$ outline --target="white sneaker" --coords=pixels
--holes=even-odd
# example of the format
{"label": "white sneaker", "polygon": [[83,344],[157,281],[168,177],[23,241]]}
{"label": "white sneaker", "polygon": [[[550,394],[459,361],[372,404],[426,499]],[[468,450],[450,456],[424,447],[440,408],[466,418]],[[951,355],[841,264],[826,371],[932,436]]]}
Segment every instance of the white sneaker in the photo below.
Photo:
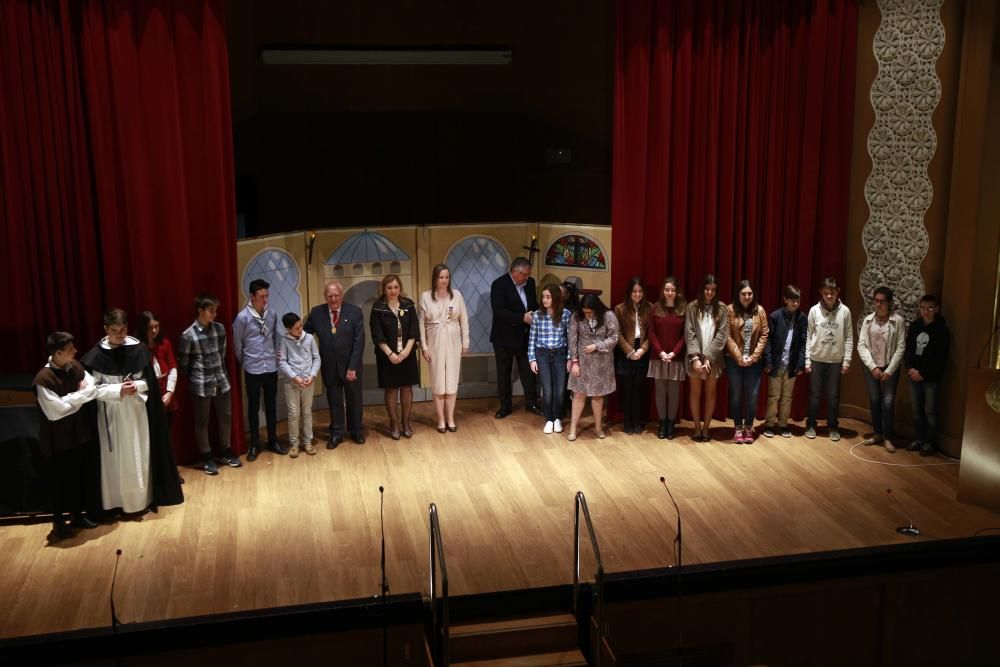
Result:
{"label": "white sneaker", "polygon": [[556,419],[553,424],[553,428],[554,432],[559,433],[563,432],[563,427],[561,423],[561,420],[557,419]]}
{"label": "white sneaker", "polygon": [[544,426],[543,433],[548,434],[549,434],[553,433],[553,422],[551,421],[547,421]]}

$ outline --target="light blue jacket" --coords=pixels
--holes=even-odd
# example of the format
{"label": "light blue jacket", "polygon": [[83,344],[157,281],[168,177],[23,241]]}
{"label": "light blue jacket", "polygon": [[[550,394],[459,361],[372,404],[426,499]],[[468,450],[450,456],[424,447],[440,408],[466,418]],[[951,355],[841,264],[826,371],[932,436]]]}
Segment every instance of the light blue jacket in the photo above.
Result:
{"label": "light blue jacket", "polygon": [[279,340],[278,350],[279,354],[278,367],[282,376],[291,379],[297,377],[306,378],[318,376],[321,364],[319,352],[314,337],[310,334],[304,333],[297,339],[288,334],[282,335]]}

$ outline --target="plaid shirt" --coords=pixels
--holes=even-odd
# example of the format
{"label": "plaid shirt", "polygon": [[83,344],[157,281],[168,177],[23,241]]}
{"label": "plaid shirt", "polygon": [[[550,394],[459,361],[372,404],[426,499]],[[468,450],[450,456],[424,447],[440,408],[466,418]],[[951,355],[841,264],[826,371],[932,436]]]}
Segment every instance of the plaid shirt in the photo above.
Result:
{"label": "plaid shirt", "polygon": [[230,391],[230,384],[225,371],[224,362],[226,351],[226,330],[222,324],[215,322],[204,328],[196,321],[182,333],[179,341],[178,364],[180,371],[188,375],[190,390],[195,396],[210,397]]}
{"label": "plaid shirt", "polygon": [[563,309],[563,313],[559,324],[555,324],[552,317],[545,311],[541,309],[535,312],[529,334],[528,353],[529,362],[536,360],[536,349],[554,349],[567,348],[567,360],[569,357],[567,339],[567,326],[572,313],[567,309]]}

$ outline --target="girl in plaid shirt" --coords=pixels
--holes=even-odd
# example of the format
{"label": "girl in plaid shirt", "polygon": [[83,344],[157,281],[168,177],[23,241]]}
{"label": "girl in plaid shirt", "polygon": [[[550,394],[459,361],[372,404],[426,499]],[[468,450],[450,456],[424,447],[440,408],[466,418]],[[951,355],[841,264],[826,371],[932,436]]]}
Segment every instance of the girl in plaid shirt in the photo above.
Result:
{"label": "girl in plaid shirt", "polygon": [[534,313],[529,333],[528,356],[530,367],[533,373],[539,375],[543,394],[543,410],[546,421],[543,432],[547,434],[564,431],[561,422],[563,399],[569,367],[567,328],[571,313],[562,306],[562,293],[558,284],[553,283],[545,286],[541,294],[541,308]]}

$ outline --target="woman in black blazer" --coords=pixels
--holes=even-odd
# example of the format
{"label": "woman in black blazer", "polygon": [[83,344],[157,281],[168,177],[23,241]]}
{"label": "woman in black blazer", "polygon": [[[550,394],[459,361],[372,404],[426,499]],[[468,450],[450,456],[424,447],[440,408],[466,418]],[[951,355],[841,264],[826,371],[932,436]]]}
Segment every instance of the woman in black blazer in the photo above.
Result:
{"label": "woman in black blazer", "polygon": [[[390,423],[390,436],[397,441],[401,434],[409,439],[413,435],[410,421],[412,405],[412,386],[419,383],[419,368],[415,352],[419,345],[419,333],[417,313],[414,302],[403,296],[399,276],[390,273],[381,282],[381,298],[373,305],[370,317],[370,328],[375,351],[379,387],[383,389],[385,404]],[[402,408],[401,418],[397,408],[401,402]]]}

